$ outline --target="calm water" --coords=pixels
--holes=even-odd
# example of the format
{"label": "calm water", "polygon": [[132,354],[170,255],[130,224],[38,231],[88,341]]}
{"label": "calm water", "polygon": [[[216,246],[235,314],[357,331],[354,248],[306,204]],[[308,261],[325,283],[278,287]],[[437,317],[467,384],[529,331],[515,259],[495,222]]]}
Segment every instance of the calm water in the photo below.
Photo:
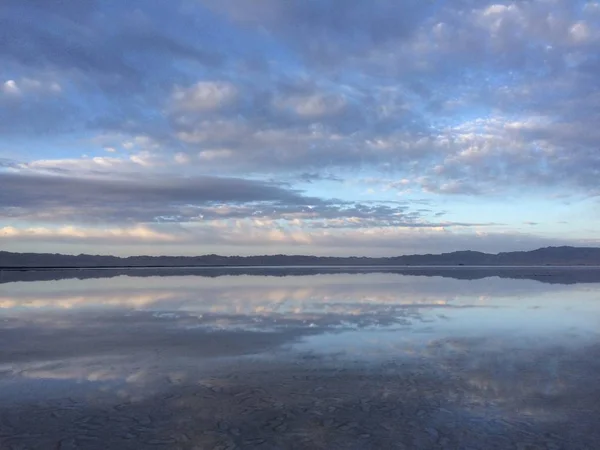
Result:
{"label": "calm water", "polygon": [[86,272],[2,274],[0,288],[0,449],[135,448],[211,449],[216,448],[274,448],[600,449],[600,433],[595,429],[600,417],[600,283],[574,281],[594,279],[591,268],[583,274],[563,269],[521,278],[514,268],[512,277],[465,276],[466,272],[419,273],[339,270],[220,270],[216,272],[183,270],[114,273]]}

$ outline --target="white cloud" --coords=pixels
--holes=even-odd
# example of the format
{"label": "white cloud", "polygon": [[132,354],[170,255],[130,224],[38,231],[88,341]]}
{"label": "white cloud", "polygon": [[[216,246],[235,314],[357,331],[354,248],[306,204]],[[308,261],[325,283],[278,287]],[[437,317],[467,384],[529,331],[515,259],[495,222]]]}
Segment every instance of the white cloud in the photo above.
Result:
{"label": "white cloud", "polygon": [[176,133],[176,137],[183,142],[190,144],[201,144],[205,145],[217,142],[225,142],[232,141],[239,144],[245,141],[252,132],[249,126],[243,121],[233,119],[231,120],[209,120],[195,121],[187,127],[187,131],[180,131]]}
{"label": "white cloud", "polygon": [[131,155],[129,159],[133,162],[139,165],[147,168],[158,165],[161,161],[159,156],[149,151],[142,151],[138,153]]}
{"label": "white cloud", "polygon": [[178,111],[200,112],[205,111],[217,110],[231,104],[237,99],[239,92],[237,87],[231,83],[222,81],[201,81],[189,87],[176,87],[171,98],[173,108]]}
{"label": "white cloud", "polygon": [[124,169],[128,165],[127,161],[118,157],[96,157],[90,158],[85,157],[78,159],[55,159],[35,160],[21,165],[23,169],[35,171],[71,171],[80,174],[86,174],[109,168],[114,169]]}
{"label": "white cloud", "polygon": [[293,111],[299,116],[310,118],[319,118],[338,114],[343,111],[347,104],[346,99],[340,95],[313,94],[308,96],[292,96],[276,99],[275,106],[280,109]]}
{"label": "white cloud", "polygon": [[204,150],[199,153],[198,157],[202,160],[208,161],[222,159],[229,158],[233,156],[233,152],[228,149],[210,149],[208,150]]}
{"label": "white cloud", "polygon": [[7,94],[16,95],[20,94],[22,92],[21,91],[17,84],[14,80],[8,80],[3,83],[2,87],[2,91]]}
{"label": "white cloud", "polygon": [[513,5],[494,4],[487,7],[483,10],[483,16],[501,15],[515,9],[515,6]]}
{"label": "white cloud", "polygon": [[16,95],[29,93],[54,94],[58,94],[62,92],[62,87],[58,82],[28,78],[23,78],[18,80],[11,79],[3,82],[1,89],[4,93],[9,94]]}
{"label": "white cloud", "polygon": [[582,43],[588,41],[591,37],[591,32],[588,26],[583,22],[578,22],[571,26],[569,31],[570,35],[574,42],[578,43]]}
{"label": "white cloud", "polygon": [[179,152],[180,153],[176,153],[174,157],[174,161],[178,164],[188,164],[191,160],[190,156],[185,153]]}
{"label": "white cloud", "polygon": [[62,92],[62,87],[58,82],[54,81],[50,81],[42,80],[27,78],[23,78],[20,83],[24,90],[30,91],[34,91],[50,93],[57,94]]}

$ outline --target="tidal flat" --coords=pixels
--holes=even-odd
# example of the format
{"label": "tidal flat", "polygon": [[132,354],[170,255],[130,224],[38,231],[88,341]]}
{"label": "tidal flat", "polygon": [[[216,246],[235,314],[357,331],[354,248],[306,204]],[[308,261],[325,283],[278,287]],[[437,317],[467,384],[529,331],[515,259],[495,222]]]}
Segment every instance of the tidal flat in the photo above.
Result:
{"label": "tidal flat", "polygon": [[332,449],[600,449],[600,273],[599,269],[511,269],[512,277],[503,272],[469,273],[467,269],[429,269],[425,272],[372,268],[367,270],[275,268],[277,269],[172,269],[145,271],[50,271],[2,274],[0,289],[0,449]]}

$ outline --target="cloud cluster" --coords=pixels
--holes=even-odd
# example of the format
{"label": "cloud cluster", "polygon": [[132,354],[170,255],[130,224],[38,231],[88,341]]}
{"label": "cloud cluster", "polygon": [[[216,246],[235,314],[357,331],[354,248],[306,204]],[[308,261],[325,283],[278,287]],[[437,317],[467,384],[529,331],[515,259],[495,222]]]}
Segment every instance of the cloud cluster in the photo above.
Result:
{"label": "cloud cluster", "polygon": [[[243,1],[155,2],[148,8],[125,7],[89,0],[85,8],[66,2],[10,2],[3,11],[2,23],[15,33],[3,33],[3,57],[16,72],[54,74],[55,81],[7,78],[2,85],[5,103],[27,88],[59,94],[66,84],[95,110],[92,114],[63,94],[62,114],[40,97],[24,107],[33,117],[3,121],[7,130],[19,131],[15,123],[28,123],[27,129],[65,130],[66,125],[147,136],[157,141],[156,153],[169,153],[172,161],[230,173],[312,170],[324,167],[339,169],[390,167],[404,173],[408,161],[420,161],[423,177],[442,164],[445,173],[437,181],[420,183],[429,191],[478,193],[490,190],[475,180],[472,187],[459,188],[470,175],[488,180],[491,165],[506,178],[515,168],[523,172],[521,179],[548,185],[555,175],[574,185],[581,184],[570,174],[577,169],[597,170],[598,164],[592,144],[597,141],[592,125],[597,113],[597,64],[594,59],[600,43],[600,8],[594,3],[578,4],[565,0],[495,3],[488,1],[462,1],[439,5],[429,2],[379,0],[373,4],[329,0],[325,2],[266,0],[250,5]],[[230,42],[208,32],[222,24]],[[495,189],[502,189],[506,181],[500,176],[491,179]],[[548,174],[530,178],[529,172],[537,172],[544,165]],[[477,152],[478,158],[464,158],[465,152]],[[465,173],[451,169],[454,164],[465,168]],[[572,152],[567,167],[560,162]],[[263,64],[249,64],[260,56]],[[481,114],[473,119],[473,108]],[[203,29],[211,20],[216,25]]]}
{"label": "cloud cluster", "polygon": [[[321,244],[319,233],[327,233],[327,243],[379,239],[372,230],[498,226],[474,215],[442,223],[443,203],[464,195],[482,201],[491,196],[525,192],[532,195],[594,197],[600,195],[597,180],[600,175],[599,133],[596,125],[600,112],[600,4],[593,1],[551,0],[508,1],[464,0],[445,2],[378,0],[371,2],[336,0],[259,0],[251,3],[241,0],[109,1],[7,0],[0,11],[0,133],[7,138],[0,146],[0,213],[7,226],[22,229],[104,224],[108,227],[197,224],[235,234],[238,220],[251,227],[259,242],[265,229],[274,243],[283,232],[287,241]],[[350,182],[383,194],[369,202],[341,192]],[[439,207],[419,212],[418,196],[438,199]],[[409,199],[401,204],[389,203],[397,193]],[[223,230],[219,221],[231,221]],[[511,231],[520,240],[519,228]]]}
{"label": "cloud cluster", "polygon": [[[308,196],[288,184],[239,178],[206,176],[190,178],[178,178],[149,176],[132,179],[101,176],[85,178],[29,171],[29,173],[0,172],[0,181],[3,187],[0,197],[0,217],[4,220],[25,220],[30,222],[104,224],[128,224],[193,223],[202,224],[227,221],[245,221],[246,225],[265,228],[313,228],[318,229],[388,227],[423,228],[489,226],[494,223],[433,222],[425,220],[426,209],[416,208],[408,202],[352,201]],[[9,228],[4,232],[16,236],[16,229]]]}
{"label": "cloud cluster", "polygon": [[541,236],[531,233],[492,230],[484,231],[487,227],[387,227],[320,229],[301,225],[284,227],[267,221],[238,220],[233,222],[215,221],[185,226],[165,225],[133,225],[129,227],[101,227],[93,226],[50,228],[22,228],[8,227],[0,228],[0,241],[5,249],[10,251],[17,250],[25,243],[34,244],[37,251],[44,247],[40,243],[59,245],[62,253],[90,252],[90,245],[102,245],[103,249],[110,248],[112,254],[189,255],[213,253],[245,255],[266,254],[310,254],[322,256],[395,256],[403,254],[451,252],[466,249],[489,252],[502,252],[508,249],[525,250],[548,246],[569,245],[592,246],[598,245],[599,241]]}
{"label": "cloud cluster", "polygon": [[170,216],[176,216],[181,221],[200,216],[201,209],[226,205],[233,211],[238,205],[253,204],[271,205],[277,207],[309,206],[322,204],[321,199],[304,197],[300,193],[281,184],[256,181],[238,178],[226,178],[205,176],[192,179],[177,179],[152,176],[141,179],[90,178],[34,173],[27,174],[6,172],[0,174],[0,178],[3,188],[0,197],[0,209],[4,218],[14,217],[32,219],[36,216],[46,215],[48,220],[73,220],[80,216],[83,220],[111,222],[151,222],[163,219],[168,221]]}

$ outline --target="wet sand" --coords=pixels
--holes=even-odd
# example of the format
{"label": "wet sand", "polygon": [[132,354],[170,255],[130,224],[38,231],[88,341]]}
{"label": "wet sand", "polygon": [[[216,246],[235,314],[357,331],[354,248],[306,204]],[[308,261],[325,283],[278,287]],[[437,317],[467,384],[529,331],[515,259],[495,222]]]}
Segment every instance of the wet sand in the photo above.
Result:
{"label": "wet sand", "polygon": [[[95,284],[13,284],[0,315],[0,449],[7,449],[417,449],[600,449],[600,388],[599,289],[584,284],[562,290],[531,281],[474,282],[394,278],[390,276],[334,276],[323,278],[292,277],[285,280],[237,278],[224,282],[182,278],[167,286],[164,279],[128,279],[110,286]],[[81,301],[79,293],[88,292],[90,296]],[[112,299],[107,307],[101,299]]]}
{"label": "wet sand", "polygon": [[483,353],[477,356],[463,352],[440,355],[430,360],[390,361],[370,365],[299,356],[284,362],[248,360],[195,374],[177,370],[160,380],[153,379],[141,392],[129,392],[124,387],[107,385],[97,391],[90,386],[35,387],[44,398],[5,400],[0,408],[1,444],[6,449],[43,448],[135,449],[140,448],[206,449],[262,448],[267,449],[291,448],[512,449],[594,449],[600,441],[597,374],[600,370],[600,348],[594,347],[573,355],[559,348],[534,354]]}

